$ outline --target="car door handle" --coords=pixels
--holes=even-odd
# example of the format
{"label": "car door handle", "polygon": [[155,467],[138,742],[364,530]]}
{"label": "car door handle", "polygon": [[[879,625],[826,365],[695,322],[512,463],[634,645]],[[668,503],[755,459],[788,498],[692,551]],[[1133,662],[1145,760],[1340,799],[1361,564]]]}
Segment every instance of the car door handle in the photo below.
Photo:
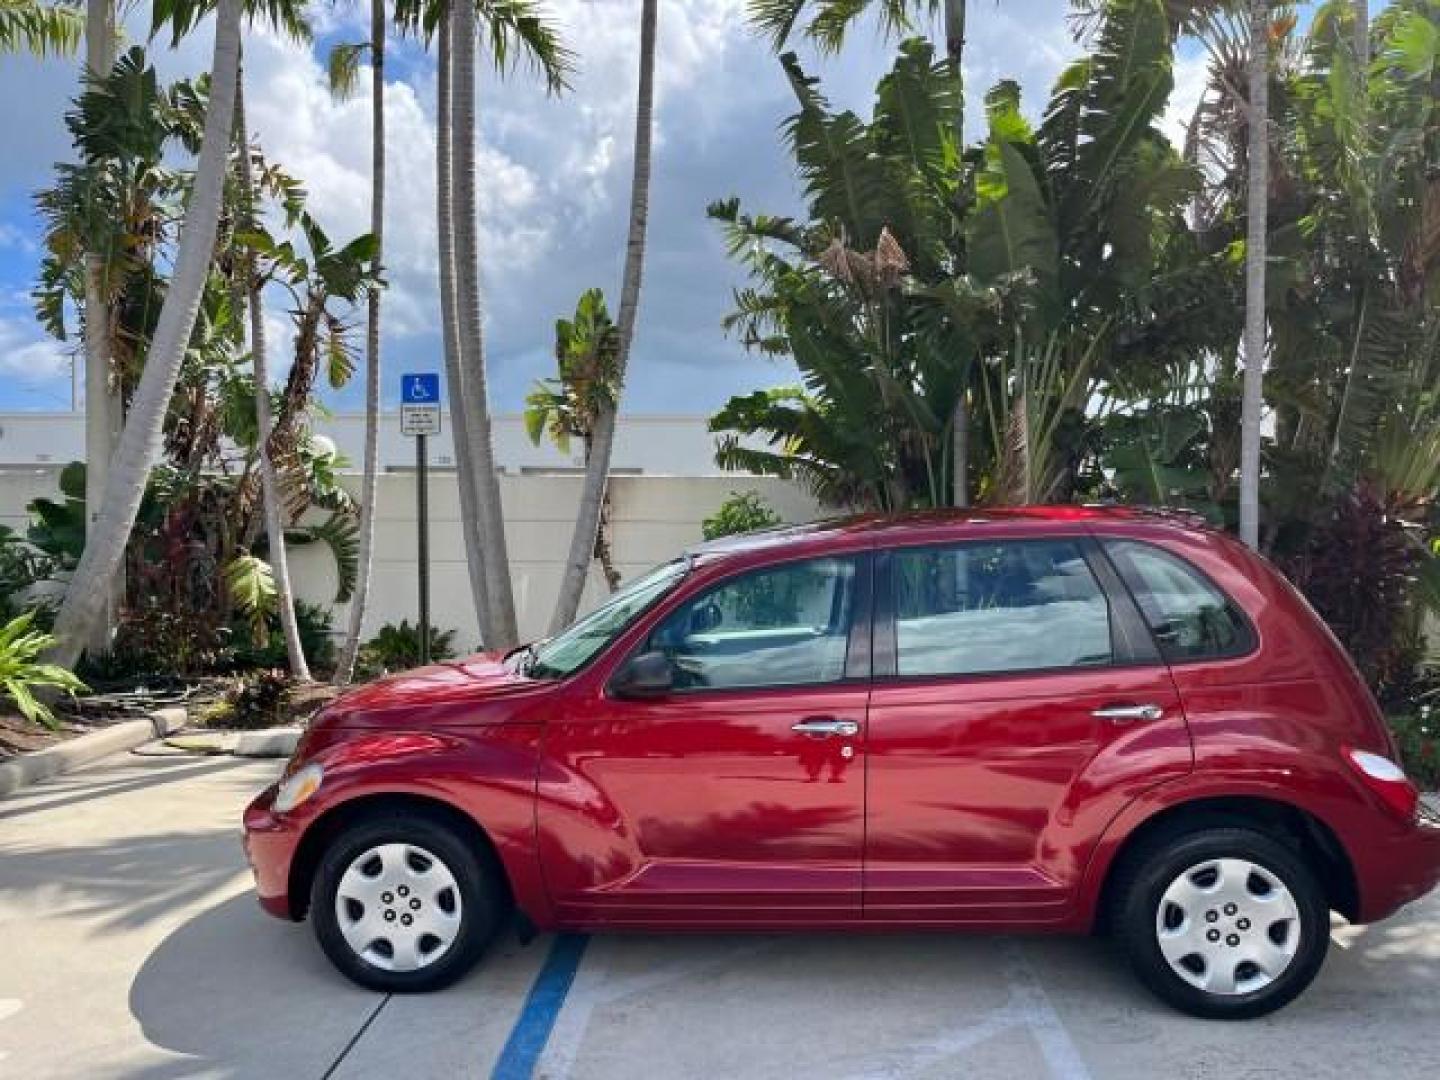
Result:
{"label": "car door handle", "polygon": [[835,736],[852,737],[859,734],[860,724],[856,721],[839,719],[828,717],[810,717],[793,724],[791,730],[797,733],[817,737],[830,737]]}
{"label": "car door handle", "polygon": [[1144,704],[1119,704],[1106,706],[1092,710],[1092,717],[1110,720],[1117,723],[1126,723],[1140,721],[1148,722],[1162,719],[1165,710],[1160,706],[1152,703]]}

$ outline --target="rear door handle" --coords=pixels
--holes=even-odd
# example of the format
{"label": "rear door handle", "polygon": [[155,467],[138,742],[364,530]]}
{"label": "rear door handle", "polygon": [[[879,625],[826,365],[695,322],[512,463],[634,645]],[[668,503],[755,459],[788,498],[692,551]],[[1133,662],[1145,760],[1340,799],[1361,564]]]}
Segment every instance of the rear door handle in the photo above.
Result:
{"label": "rear door handle", "polygon": [[800,734],[817,737],[831,737],[835,736],[852,737],[858,735],[861,725],[856,721],[839,719],[828,717],[810,717],[793,724],[791,730]]}
{"label": "rear door handle", "polygon": [[1092,710],[1092,716],[1117,723],[1146,722],[1156,721],[1163,717],[1164,711],[1161,706],[1151,703],[1144,704],[1119,704],[1106,706]]}

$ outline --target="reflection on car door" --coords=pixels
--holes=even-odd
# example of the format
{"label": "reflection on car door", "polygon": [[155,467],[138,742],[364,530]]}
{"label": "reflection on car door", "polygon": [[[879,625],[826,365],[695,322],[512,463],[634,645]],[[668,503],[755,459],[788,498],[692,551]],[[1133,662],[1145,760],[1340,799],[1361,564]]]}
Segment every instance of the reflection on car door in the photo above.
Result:
{"label": "reflection on car door", "polygon": [[864,900],[866,920],[958,924],[974,921],[1043,924],[1065,918],[1093,843],[1109,816],[1140,790],[1190,769],[1190,740],[1171,676],[1112,569],[1089,538],[1016,539],[890,550],[877,559],[876,669],[870,711]]}
{"label": "reflection on car door", "polygon": [[561,920],[592,925],[652,924],[672,919],[718,926],[859,919],[864,800],[863,751],[868,691],[870,559],[864,554],[793,562],[736,575],[681,602],[657,620],[640,651],[664,651],[677,673],[674,692],[658,698],[617,700],[607,694],[547,723],[538,805],[542,865]]}

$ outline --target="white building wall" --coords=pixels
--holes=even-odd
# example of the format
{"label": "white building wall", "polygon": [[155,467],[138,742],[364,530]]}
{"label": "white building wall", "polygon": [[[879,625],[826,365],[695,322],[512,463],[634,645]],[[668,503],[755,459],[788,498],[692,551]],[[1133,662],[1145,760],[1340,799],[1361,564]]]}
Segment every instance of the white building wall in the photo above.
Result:
{"label": "white building wall", "polygon": [[[672,557],[701,539],[701,523],[734,491],[756,490],[789,522],[812,520],[823,513],[811,497],[796,485],[774,479],[742,476],[620,476],[612,479],[613,552],[619,568],[626,579]],[[520,633],[527,639],[545,635],[558,588],[582,485],[580,476],[504,475],[501,482]],[[381,624],[416,618],[416,474],[412,471],[384,473],[379,480],[374,575],[364,637],[372,636]],[[458,629],[457,644],[466,650],[479,643],[461,531],[455,472],[445,469],[429,474],[432,622],[440,629]],[[337,631],[347,626],[348,606],[334,604],[336,577],[332,557],[322,545],[291,547],[292,572],[299,597],[333,609]],[[0,469],[0,522],[22,531],[28,521],[24,506],[38,495],[57,497],[57,466]],[[592,606],[605,590],[598,566],[592,572],[584,607]],[[344,480],[358,490],[358,475]]]}
{"label": "white building wall", "polygon": [[[714,462],[714,436],[709,433],[703,416],[624,415],[618,427],[611,468],[617,474],[638,473],[684,476],[723,475]],[[84,458],[84,413],[0,413],[0,466],[62,464]],[[497,463],[505,472],[573,471],[584,467],[578,441],[569,456],[562,454],[545,439],[538,447],[530,443],[520,414],[501,414],[493,417],[493,436]],[[314,421],[315,432],[330,437],[357,471],[363,460],[364,416],[358,413],[341,413]],[[380,434],[380,461],[384,468],[413,468],[415,459],[414,441],[400,433],[398,412],[383,415]],[[447,415],[443,435],[430,439],[427,456],[431,465],[442,468],[455,465]]]}

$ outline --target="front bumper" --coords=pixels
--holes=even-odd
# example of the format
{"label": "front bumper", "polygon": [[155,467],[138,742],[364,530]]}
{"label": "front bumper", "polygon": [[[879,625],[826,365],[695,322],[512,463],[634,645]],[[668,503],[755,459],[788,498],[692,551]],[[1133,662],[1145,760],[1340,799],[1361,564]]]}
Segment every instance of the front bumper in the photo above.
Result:
{"label": "front bumper", "polygon": [[259,903],[268,913],[286,919],[295,919],[289,895],[289,882],[292,863],[300,840],[300,830],[295,823],[272,811],[277,785],[272,784],[250,803],[243,814],[245,854],[255,879]]}

